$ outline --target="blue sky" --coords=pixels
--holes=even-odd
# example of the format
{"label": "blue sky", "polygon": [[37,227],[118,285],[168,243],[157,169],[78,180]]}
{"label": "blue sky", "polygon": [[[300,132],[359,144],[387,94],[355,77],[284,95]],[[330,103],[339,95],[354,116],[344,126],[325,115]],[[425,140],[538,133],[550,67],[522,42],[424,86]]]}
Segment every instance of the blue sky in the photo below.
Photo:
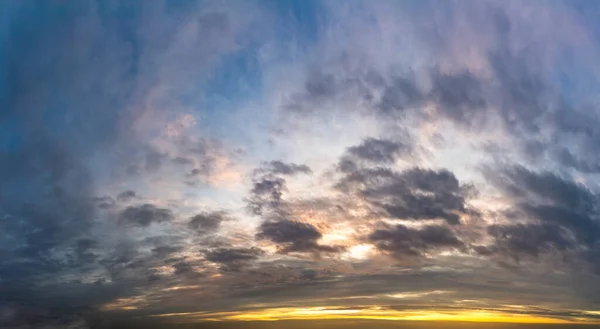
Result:
{"label": "blue sky", "polygon": [[0,2],[0,321],[12,328],[109,328],[121,320],[202,321],[358,319],[597,323],[600,312],[600,217],[598,80],[600,51],[597,3],[585,1],[9,1]]}

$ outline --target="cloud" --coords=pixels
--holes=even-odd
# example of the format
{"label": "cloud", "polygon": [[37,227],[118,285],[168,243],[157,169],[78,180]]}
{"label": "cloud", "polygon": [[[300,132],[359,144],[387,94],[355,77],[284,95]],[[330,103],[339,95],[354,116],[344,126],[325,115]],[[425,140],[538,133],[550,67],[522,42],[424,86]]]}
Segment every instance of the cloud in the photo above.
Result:
{"label": "cloud", "polygon": [[306,165],[302,164],[286,163],[279,161],[275,160],[268,163],[267,170],[273,173],[273,174],[292,175],[299,173],[309,174],[312,173],[311,168]]}
{"label": "cloud", "polygon": [[275,212],[279,212],[283,193],[286,188],[286,183],[285,179],[271,175],[270,175],[254,179],[251,193],[251,197],[248,201],[247,207],[254,215],[263,215],[268,211]]}
{"label": "cloud", "polygon": [[[163,175],[171,169],[162,152],[150,152],[158,130],[169,116],[183,108],[182,94],[197,92],[184,88],[201,81],[205,82],[218,66],[222,54],[238,51],[241,44],[232,42],[252,19],[255,12],[224,6],[171,5],[161,1],[145,6],[89,1],[79,6],[59,2],[51,3],[24,1],[6,5],[0,26],[0,39],[11,51],[0,50],[0,95],[0,131],[0,219],[1,279],[3,301],[11,304],[17,316],[4,323],[12,328],[75,327],[83,326],[80,314],[96,309],[98,305],[119,295],[126,296],[135,288],[146,283],[144,275],[126,277],[132,270],[135,258],[148,256],[128,229],[115,227],[117,216],[123,223],[150,228],[140,237],[153,231],[150,224],[160,222],[168,225],[175,215],[169,210],[149,203],[121,209],[119,203],[132,201],[134,194],[126,193],[112,197],[125,188],[138,189],[141,181]],[[159,193],[152,188],[144,188],[144,194],[157,201]],[[138,175],[121,175],[127,166]],[[129,280],[128,285],[116,288],[124,277]],[[154,259],[144,264],[150,267],[158,267]]]}
{"label": "cloud", "polygon": [[117,200],[121,202],[127,202],[133,199],[137,196],[136,192],[131,190],[127,190],[122,192],[117,195]]}
{"label": "cloud", "polygon": [[[599,216],[597,205],[598,196],[583,185],[549,172],[535,172],[519,166],[505,168],[495,171],[487,169],[487,177],[511,197],[515,199],[515,213],[521,222],[490,226],[488,230],[495,242],[492,246],[480,247],[477,251],[484,254],[502,254],[517,260],[524,256],[537,258],[541,254],[561,253],[582,259],[587,262],[591,260],[584,255],[597,244],[600,227],[597,220]],[[592,262],[591,267],[598,266]]]}
{"label": "cloud", "polygon": [[348,153],[360,159],[375,163],[390,164],[398,157],[406,154],[410,154],[411,150],[411,145],[407,145],[403,143],[388,140],[372,138],[367,138],[359,145],[348,148]]}
{"label": "cloud", "polygon": [[406,77],[399,76],[394,78],[390,84],[384,87],[381,98],[377,106],[378,110],[384,113],[392,113],[396,111],[403,111],[413,107],[421,103],[424,97],[420,88],[410,76]]}
{"label": "cloud", "polygon": [[153,253],[162,258],[164,258],[174,253],[176,253],[181,251],[184,249],[180,246],[173,246],[165,245],[163,246],[159,246],[152,249],[152,253]]}
{"label": "cloud", "polygon": [[548,172],[535,173],[521,167],[509,168],[496,178],[492,176],[492,180],[499,181],[501,187],[519,202],[519,208],[528,215],[540,221],[558,225],[568,228],[583,242],[587,244],[594,244],[596,233],[599,229],[596,219],[598,215],[598,209],[596,205],[598,197],[585,187],[581,185]]}
{"label": "cloud", "polygon": [[281,220],[274,222],[265,222],[261,224],[256,235],[257,239],[262,240],[269,240],[277,244],[281,253],[300,252],[338,252],[344,249],[338,246],[334,246],[322,245],[317,242],[322,236],[321,232],[311,224],[288,220]]}
{"label": "cloud", "polygon": [[249,262],[254,261],[264,254],[264,251],[255,247],[250,248],[222,248],[212,249],[205,252],[205,258],[209,261],[220,264],[222,265],[222,269],[226,271],[239,271],[242,267],[247,266]]}
{"label": "cloud", "polygon": [[175,269],[174,274],[178,275],[188,273],[192,270],[192,266],[189,263],[185,262],[178,262],[174,264],[171,266]]}
{"label": "cloud", "polygon": [[388,253],[399,260],[404,260],[416,257],[423,257],[427,253],[431,251],[456,250],[460,251],[465,249],[464,243],[458,239],[454,233],[448,227],[431,225],[416,229],[401,225],[396,225],[377,229],[368,235],[368,240],[374,244],[378,250]]}
{"label": "cloud", "polygon": [[130,206],[125,209],[120,213],[119,220],[123,223],[141,227],[147,227],[155,223],[167,222],[173,220],[173,215],[171,211],[167,209],[157,207],[153,205],[149,204],[145,204],[141,205],[135,206]]}
{"label": "cloud", "polygon": [[478,79],[468,72],[462,72],[453,75],[436,72],[432,78],[433,82],[433,86],[429,97],[440,106],[441,113],[456,123],[470,125],[476,120],[487,107],[485,96],[482,84]]}
{"label": "cloud", "polygon": [[493,225],[488,228],[488,232],[495,240],[495,244],[491,247],[478,246],[475,250],[482,255],[487,255],[500,254],[511,257],[517,261],[524,256],[536,258],[542,253],[548,253],[565,251],[573,247],[574,242],[569,236],[567,232],[557,225],[547,224],[515,224],[513,225]]}
{"label": "cloud", "polygon": [[287,205],[283,199],[283,195],[287,190],[287,182],[286,177],[294,176],[298,174],[311,174],[312,170],[307,165],[290,163],[286,163],[279,161],[270,161],[272,162],[263,163],[262,166],[254,170],[252,176],[252,187],[250,191],[250,196],[246,201],[247,203],[246,208],[253,214],[272,219],[284,218],[288,214]]}
{"label": "cloud", "polygon": [[108,196],[104,196],[102,197],[94,197],[93,199],[96,204],[97,207],[103,209],[109,209],[115,206],[115,201],[112,197]]}
{"label": "cloud", "polygon": [[218,230],[220,226],[223,221],[229,220],[225,212],[204,212],[195,215],[191,217],[188,224],[189,228],[196,232],[204,234],[213,233]]}
{"label": "cloud", "polygon": [[349,171],[336,185],[342,191],[355,191],[367,202],[373,206],[382,210],[390,217],[409,220],[424,220],[443,219],[453,225],[460,224],[460,215],[475,214],[466,207],[466,200],[471,192],[468,186],[461,186],[455,175],[445,169],[437,171],[419,168],[412,168],[398,173],[386,168],[365,169],[359,168],[355,169],[342,162],[341,171]]}

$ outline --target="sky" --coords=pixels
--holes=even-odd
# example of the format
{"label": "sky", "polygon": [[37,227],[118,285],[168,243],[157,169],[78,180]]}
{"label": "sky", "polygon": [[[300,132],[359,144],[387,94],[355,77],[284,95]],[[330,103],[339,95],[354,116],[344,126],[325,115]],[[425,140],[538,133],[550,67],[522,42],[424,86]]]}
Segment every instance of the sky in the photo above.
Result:
{"label": "sky", "polygon": [[600,324],[600,101],[597,91],[600,86],[600,3],[593,1],[383,1],[270,0],[254,1],[0,0],[0,328],[111,328],[123,322],[215,326],[226,323],[232,328],[264,328],[271,320],[333,325],[386,320],[386,326],[457,321],[538,324]]}

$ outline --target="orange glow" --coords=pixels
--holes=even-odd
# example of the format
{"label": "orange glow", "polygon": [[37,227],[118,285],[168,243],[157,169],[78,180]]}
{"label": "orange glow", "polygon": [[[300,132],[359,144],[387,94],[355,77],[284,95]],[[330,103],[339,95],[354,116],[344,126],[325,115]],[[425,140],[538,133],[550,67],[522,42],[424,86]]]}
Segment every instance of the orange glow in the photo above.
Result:
{"label": "orange glow", "polygon": [[209,313],[205,312],[189,313],[176,313],[155,315],[161,317],[175,317],[182,316],[192,320],[245,321],[305,320],[356,319],[389,320],[432,321],[490,322],[497,323],[528,323],[549,324],[574,323],[574,321],[521,314],[508,314],[503,312],[489,311],[449,311],[445,310],[401,311],[391,310],[378,307],[337,308],[331,307],[309,307],[305,308],[273,308],[260,310],[239,312],[223,312]]}

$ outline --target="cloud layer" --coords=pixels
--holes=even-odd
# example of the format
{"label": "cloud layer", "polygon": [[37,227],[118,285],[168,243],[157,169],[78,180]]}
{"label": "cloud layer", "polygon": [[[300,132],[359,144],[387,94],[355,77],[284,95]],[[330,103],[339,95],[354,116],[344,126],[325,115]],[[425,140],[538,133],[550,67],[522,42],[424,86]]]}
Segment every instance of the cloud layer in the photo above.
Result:
{"label": "cloud layer", "polygon": [[597,6],[594,2],[470,1],[279,1],[133,2],[91,1],[76,2],[6,1],[0,5],[0,201],[0,322],[12,328],[104,328],[122,320],[157,317],[179,321],[280,319],[366,317],[423,320],[440,313],[453,320],[486,316],[499,321],[511,314],[523,321],[598,322],[600,285],[599,137],[600,115],[593,86],[599,85]]}

